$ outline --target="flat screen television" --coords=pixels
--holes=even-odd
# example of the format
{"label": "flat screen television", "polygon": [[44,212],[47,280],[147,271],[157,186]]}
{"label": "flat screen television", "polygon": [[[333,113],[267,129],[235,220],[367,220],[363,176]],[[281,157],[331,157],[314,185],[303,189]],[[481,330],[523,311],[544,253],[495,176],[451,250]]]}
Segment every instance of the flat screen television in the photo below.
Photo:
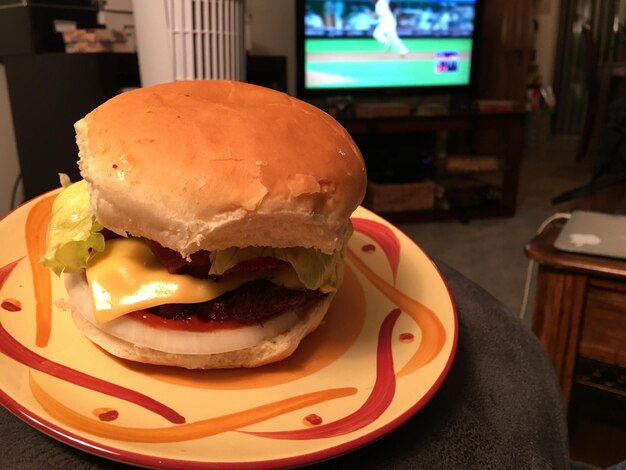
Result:
{"label": "flat screen television", "polygon": [[476,56],[477,30],[480,0],[296,0],[298,95],[304,97],[321,97],[333,95],[411,94],[425,92],[469,91],[473,81]]}

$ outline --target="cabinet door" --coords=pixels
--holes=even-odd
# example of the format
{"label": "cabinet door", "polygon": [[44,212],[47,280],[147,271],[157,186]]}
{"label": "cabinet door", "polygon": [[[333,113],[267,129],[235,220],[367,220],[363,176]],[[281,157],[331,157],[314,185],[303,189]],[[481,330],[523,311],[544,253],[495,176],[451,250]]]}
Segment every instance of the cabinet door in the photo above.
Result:
{"label": "cabinet door", "polygon": [[524,102],[526,94],[526,84],[529,65],[533,55],[534,37],[534,5],[533,0],[486,0],[483,8],[482,37],[479,51],[480,55],[478,79],[478,97],[489,99],[504,99]]}

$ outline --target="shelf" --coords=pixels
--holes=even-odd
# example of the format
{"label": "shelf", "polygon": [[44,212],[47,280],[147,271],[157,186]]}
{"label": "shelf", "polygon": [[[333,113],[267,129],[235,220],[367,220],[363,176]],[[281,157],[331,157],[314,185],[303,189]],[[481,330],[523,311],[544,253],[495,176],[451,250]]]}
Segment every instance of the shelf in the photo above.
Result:
{"label": "shelf", "polygon": [[497,207],[474,208],[460,211],[448,211],[439,209],[412,211],[390,212],[378,212],[377,214],[389,221],[395,224],[400,223],[414,223],[436,221],[455,221],[467,222],[473,219],[503,217],[510,217],[514,215],[515,209],[506,208],[501,206]]}
{"label": "shelf", "polygon": [[340,123],[352,134],[397,134],[419,132],[432,132],[442,130],[467,130],[471,129],[471,123],[466,116],[447,116],[425,117],[408,117],[378,118],[365,118],[359,119],[353,118],[339,119]]}
{"label": "shelf", "polygon": [[[374,180],[387,181],[396,173],[404,178],[414,178],[418,180],[437,180],[443,177],[461,177],[465,175],[478,176],[483,172],[463,172],[445,173],[440,159],[442,155],[498,157],[498,171],[488,171],[488,175],[497,175],[499,180],[496,185],[500,191],[500,205],[452,210],[435,209],[431,210],[400,210],[406,201],[399,201],[398,210],[377,210],[380,214],[394,222],[417,222],[441,220],[460,220],[465,221],[475,218],[514,216],[516,206],[520,164],[524,140],[525,113],[521,112],[505,113],[473,113],[454,115],[423,117],[419,116],[380,118],[340,118],[339,120],[360,146],[368,168]],[[430,160],[423,160],[426,154]]]}
{"label": "shelf", "polygon": [[509,112],[507,113],[478,113],[456,114],[433,116],[418,116],[367,118],[336,117],[338,121],[352,134],[397,134],[417,132],[429,132],[445,130],[457,131],[462,130],[472,130],[478,123],[487,122],[499,127],[505,125],[514,120],[523,123],[526,112]]}

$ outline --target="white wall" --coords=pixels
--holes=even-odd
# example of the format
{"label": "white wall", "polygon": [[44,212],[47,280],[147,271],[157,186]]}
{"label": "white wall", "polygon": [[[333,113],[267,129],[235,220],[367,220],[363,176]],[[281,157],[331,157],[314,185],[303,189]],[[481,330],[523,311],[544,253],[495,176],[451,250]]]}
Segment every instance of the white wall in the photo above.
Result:
{"label": "white wall", "polygon": [[[11,204],[12,193],[15,182],[18,177],[20,170],[12,117],[5,69],[4,65],[0,63],[0,217],[8,212],[12,209]],[[20,187],[18,192],[17,203],[23,202],[23,194]]]}
{"label": "white wall", "polygon": [[536,48],[537,54],[536,59],[540,73],[543,79],[543,85],[553,85],[557,41],[559,21],[559,16],[561,0],[539,0],[536,18],[538,23],[538,30],[536,38]]}
{"label": "white wall", "polygon": [[287,57],[288,91],[292,96],[296,94],[296,47],[295,24],[295,2],[291,0],[246,0],[247,13],[251,16],[252,54],[263,55],[282,55]]}

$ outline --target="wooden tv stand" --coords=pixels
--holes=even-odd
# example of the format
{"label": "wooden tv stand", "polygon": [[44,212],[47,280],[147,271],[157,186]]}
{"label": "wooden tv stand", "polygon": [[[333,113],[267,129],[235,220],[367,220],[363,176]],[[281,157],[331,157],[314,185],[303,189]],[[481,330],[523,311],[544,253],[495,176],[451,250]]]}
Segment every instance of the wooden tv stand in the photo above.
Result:
{"label": "wooden tv stand", "polygon": [[[462,153],[475,156],[487,154],[497,156],[500,164],[499,172],[501,196],[496,206],[445,210],[436,207],[424,210],[386,210],[378,213],[395,222],[410,222],[455,219],[468,220],[473,218],[486,217],[511,216],[515,214],[521,157],[524,145],[525,112],[507,112],[505,113],[472,113],[435,116],[420,116],[365,118],[336,117],[357,141],[367,139],[382,142],[391,142],[398,136],[415,136],[440,133],[444,132],[449,143],[455,141],[460,134],[462,140],[470,141]],[[361,147],[366,163],[372,158],[366,145]],[[444,150],[447,155],[460,151],[452,144]],[[449,175],[439,169],[434,177],[435,180]],[[455,172],[456,177],[462,175]]]}

